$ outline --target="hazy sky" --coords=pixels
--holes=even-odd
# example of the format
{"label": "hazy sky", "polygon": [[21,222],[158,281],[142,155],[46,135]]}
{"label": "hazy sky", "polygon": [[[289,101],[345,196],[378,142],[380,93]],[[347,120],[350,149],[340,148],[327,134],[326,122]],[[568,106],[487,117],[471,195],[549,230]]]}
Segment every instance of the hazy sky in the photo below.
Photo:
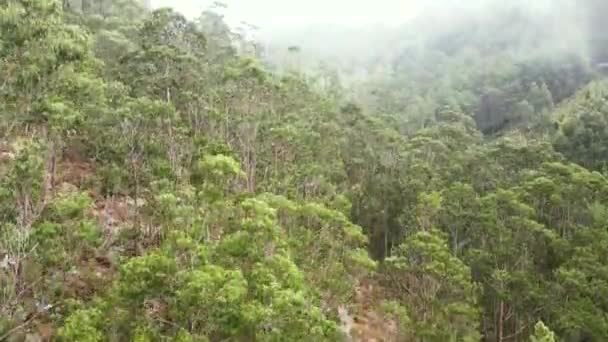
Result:
{"label": "hazy sky", "polygon": [[[404,0],[223,0],[228,6],[225,17],[232,22],[237,22],[243,20],[258,25],[267,27],[286,26],[314,23],[325,23],[329,22],[343,24],[355,25],[382,22],[398,23],[414,15],[421,7],[424,1]],[[191,17],[196,16],[214,1],[207,0],[151,0],[154,6],[171,6]]]}
{"label": "hazy sky", "polygon": [[[581,9],[580,0],[218,0],[228,5],[227,9],[216,10],[225,16],[226,21],[235,29],[242,20],[259,27],[255,34],[257,39],[265,44],[295,44],[305,49],[314,49],[326,51],[340,50],[340,46],[358,47],[354,51],[359,54],[366,50],[373,50],[377,48],[388,49],[381,36],[386,26],[378,23],[400,24],[422,12],[424,15],[414,22],[415,28],[409,27],[410,31],[423,36],[425,31],[443,32],[470,22],[482,22],[511,9],[518,9],[537,19],[539,25],[551,38],[546,39],[549,43],[562,46],[570,50],[582,50],[587,47],[584,25],[579,19]],[[196,18],[216,0],[150,0],[154,7],[169,6],[174,8],[190,18]],[[344,29],[350,30],[352,28],[357,29],[345,35]]]}

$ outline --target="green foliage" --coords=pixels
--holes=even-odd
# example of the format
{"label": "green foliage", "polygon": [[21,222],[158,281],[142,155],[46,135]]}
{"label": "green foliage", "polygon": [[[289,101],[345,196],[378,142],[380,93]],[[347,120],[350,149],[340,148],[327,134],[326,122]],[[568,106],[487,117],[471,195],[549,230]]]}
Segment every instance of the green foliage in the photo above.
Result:
{"label": "green foliage", "polygon": [[93,203],[91,198],[87,194],[83,193],[75,193],[73,194],[69,194],[63,195],[52,203],[52,208],[53,212],[59,220],[68,220],[78,218],[84,212],[92,207]]}
{"label": "green foliage", "polygon": [[382,303],[382,309],[385,314],[392,319],[397,323],[398,333],[399,338],[406,339],[408,338],[408,330],[412,329],[410,315],[406,307],[402,305],[396,301],[387,301]]}
{"label": "green foliage", "polygon": [[[395,324],[397,340],[451,341],[564,340],[608,340],[608,259],[608,183],[605,177],[606,85],[600,80],[578,90],[592,78],[585,60],[539,49],[539,31],[524,13],[479,24],[484,31],[458,25],[450,38],[434,28],[423,43],[408,34],[399,39],[401,52],[368,67],[369,81],[350,85],[355,102],[348,102],[341,74],[326,65],[315,78],[296,72],[279,75],[255,57],[261,54],[242,32],[232,33],[220,14],[207,10],[195,22],[167,7],[148,12],[135,0],[0,0],[0,319],[1,337],[17,339],[48,324],[55,341],[340,341],[336,309],[347,306],[373,318],[378,311]],[[371,293],[355,291],[362,282],[377,286]],[[524,34],[523,44],[516,49],[507,42]],[[503,30],[511,18],[518,25]]]}
{"label": "green foliage", "polygon": [[[480,338],[477,328],[478,324],[478,313],[476,307],[476,285],[472,282],[470,270],[462,261],[450,254],[447,244],[439,232],[432,230],[419,232],[407,239],[402,245],[398,246],[391,257],[386,260],[386,268],[385,273],[394,287],[400,291],[398,295],[402,302],[409,310],[413,326],[412,334],[418,338],[428,339],[430,341],[474,341]],[[439,325],[443,329],[436,329]]]}
{"label": "green foliage", "polygon": [[44,188],[45,156],[46,149],[44,144],[36,141],[29,141],[25,140],[18,143],[14,146],[16,154],[14,160],[10,162],[4,175],[0,188],[0,195],[2,199],[1,213],[3,221],[17,223],[23,225],[31,224],[32,217],[38,214],[40,202],[43,196]]}
{"label": "green foliage", "polygon": [[283,197],[265,194],[264,198],[274,207],[278,210],[279,221],[288,235],[289,246],[293,252],[295,262],[308,276],[309,280],[320,288],[326,291],[325,296],[349,296],[352,291],[352,283],[357,277],[361,277],[375,269],[376,263],[370,259],[364,249],[367,239],[360,227],[353,224],[341,213],[330,209],[316,203],[307,203],[301,204],[290,201]]}
{"label": "green foliage", "polygon": [[607,157],[605,129],[608,115],[608,109],[606,102],[608,95],[608,88],[605,82],[595,82],[582,90],[571,100],[558,109],[555,115],[559,122],[559,133],[556,137],[554,143],[557,150],[561,152],[574,162],[593,170],[604,171]]}
{"label": "green foliage", "polygon": [[[160,322],[169,321],[179,327],[188,324],[197,328],[190,333],[200,334],[214,340],[218,338],[246,338],[254,336],[262,340],[273,341],[286,338],[290,340],[328,340],[335,335],[336,327],[314,303],[314,297],[309,290],[301,272],[291,260],[283,242],[284,237],[276,222],[274,210],[261,200],[247,199],[240,204],[237,210],[242,216],[236,230],[230,232],[214,247],[204,254],[210,258],[204,257],[196,264],[177,256],[192,248],[202,251],[204,246],[197,247],[197,243],[183,236],[170,243],[180,249],[166,248],[138,257],[132,258],[121,267],[120,276],[112,289],[113,296],[107,299],[112,303],[105,309],[129,312],[128,316],[106,315],[101,329],[107,333],[113,328],[128,331],[128,336],[141,337],[143,323],[151,329],[152,336],[177,336],[184,333],[159,325],[154,319],[158,314]],[[67,318],[68,326],[64,329],[68,332],[70,322],[81,320],[83,314],[78,311]],[[150,311],[155,309],[154,302],[162,311]],[[135,322],[130,317],[140,317]]]}
{"label": "green foliage", "polygon": [[80,28],[62,22],[62,10],[58,2],[53,0],[23,1],[5,1],[0,12],[0,31],[12,44],[4,44],[2,52],[2,79],[5,81],[0,94],[3,103],[0,107],[4,125],[3,129],[9,129],[17,124],[48,125],[51,130],[64,133],[79,126],[100,102],[103,84],[91,74],[95,62],[90,51],[89,38]]}
{"label": "green foliage", "polygon": [[102,333],[97,329],[102,313],[96,309],[86,309],[84,310],[79,310],[73,314],[67,319],[65,324],[59,332],[59,336],[66,341],[75,341],[98,342],[104,340]]}
{"label": "green foliage", "polygon": [[534,335],[531,336],[531,342],[555,342],[555,334],[547,327],[546,327],[542,321],[539,321],[534,327]]}

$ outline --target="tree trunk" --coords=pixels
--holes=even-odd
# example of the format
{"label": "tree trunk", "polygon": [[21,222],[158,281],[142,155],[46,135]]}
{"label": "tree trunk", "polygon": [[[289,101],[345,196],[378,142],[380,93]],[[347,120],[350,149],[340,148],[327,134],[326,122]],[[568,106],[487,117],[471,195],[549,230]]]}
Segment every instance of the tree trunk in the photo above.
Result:
{"label": "tree trunk", "polygon": [[498,319],[497,336],[497,340],[498,342],[502,342],[503,341],[504,331],[503,323],[504,317],[504,303],[501,299],[499,306],[499,315]]}

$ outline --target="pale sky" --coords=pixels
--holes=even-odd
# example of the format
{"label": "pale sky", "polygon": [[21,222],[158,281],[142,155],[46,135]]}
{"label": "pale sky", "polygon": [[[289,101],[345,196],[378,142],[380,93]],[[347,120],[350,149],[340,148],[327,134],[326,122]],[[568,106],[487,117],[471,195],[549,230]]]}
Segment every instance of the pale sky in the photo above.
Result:
{"label": "pale sky", "polygon": [[[382,22],[399,23],[411,17],[420,10],[421,4],[425,1],[401,0],[223,0],[227,5],[226,18],[231,22],[245,21],[259,26],[274,27],[297,25],[313,23],[333,23],[355,25]],[[195,17],[214,1],[206,0],[152,0],[153,6],[170,6],[180,11],[189,17]]]}

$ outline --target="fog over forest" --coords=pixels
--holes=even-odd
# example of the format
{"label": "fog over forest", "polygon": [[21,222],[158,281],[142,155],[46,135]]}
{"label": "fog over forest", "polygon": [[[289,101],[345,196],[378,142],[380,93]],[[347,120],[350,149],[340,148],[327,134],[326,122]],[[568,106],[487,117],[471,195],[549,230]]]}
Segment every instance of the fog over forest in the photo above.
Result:
{"label": "fog over forest", "polygon": [[[466,48],[466,35],[476,35],[482,30],[489,30],[488,34],[498,33],[511,41],[504,41],[510,47],[528,43],[533,44],[539,49],[552,50],[557,53],[571,53],[590,58],[590,41],[606,35],[596,19],[603,2],[596,0],[538,0],[534,1],[520,0],[507,1],[495,0],[414,0],[402,1],[392,0],[370,1],[295,1],[261,0],[253,1],[233,0],[223,2],[228,8],[219,10],[235,28],[243,21],[258,27],[255,36],[267,49],[280,50],[292,46],[299,46],[308,60],[311,56],[317,59],[362,60],[394,53],[405,38],[421,40],[441,36],[446,40],[465,38],[461,43]],[[182,0],[167,2],[155,0],[153,6],[171,6],[188,16],[195,17],[214,2]],[[498,21],[498,26],[486,25]]]}
{"label": "fog over forest", "polygon": [[608,55],[608,0],[226,0],[222,2],[186,0],[0,0],[0,341],[111,342],[115,341],[238,342],[608,342]]}

